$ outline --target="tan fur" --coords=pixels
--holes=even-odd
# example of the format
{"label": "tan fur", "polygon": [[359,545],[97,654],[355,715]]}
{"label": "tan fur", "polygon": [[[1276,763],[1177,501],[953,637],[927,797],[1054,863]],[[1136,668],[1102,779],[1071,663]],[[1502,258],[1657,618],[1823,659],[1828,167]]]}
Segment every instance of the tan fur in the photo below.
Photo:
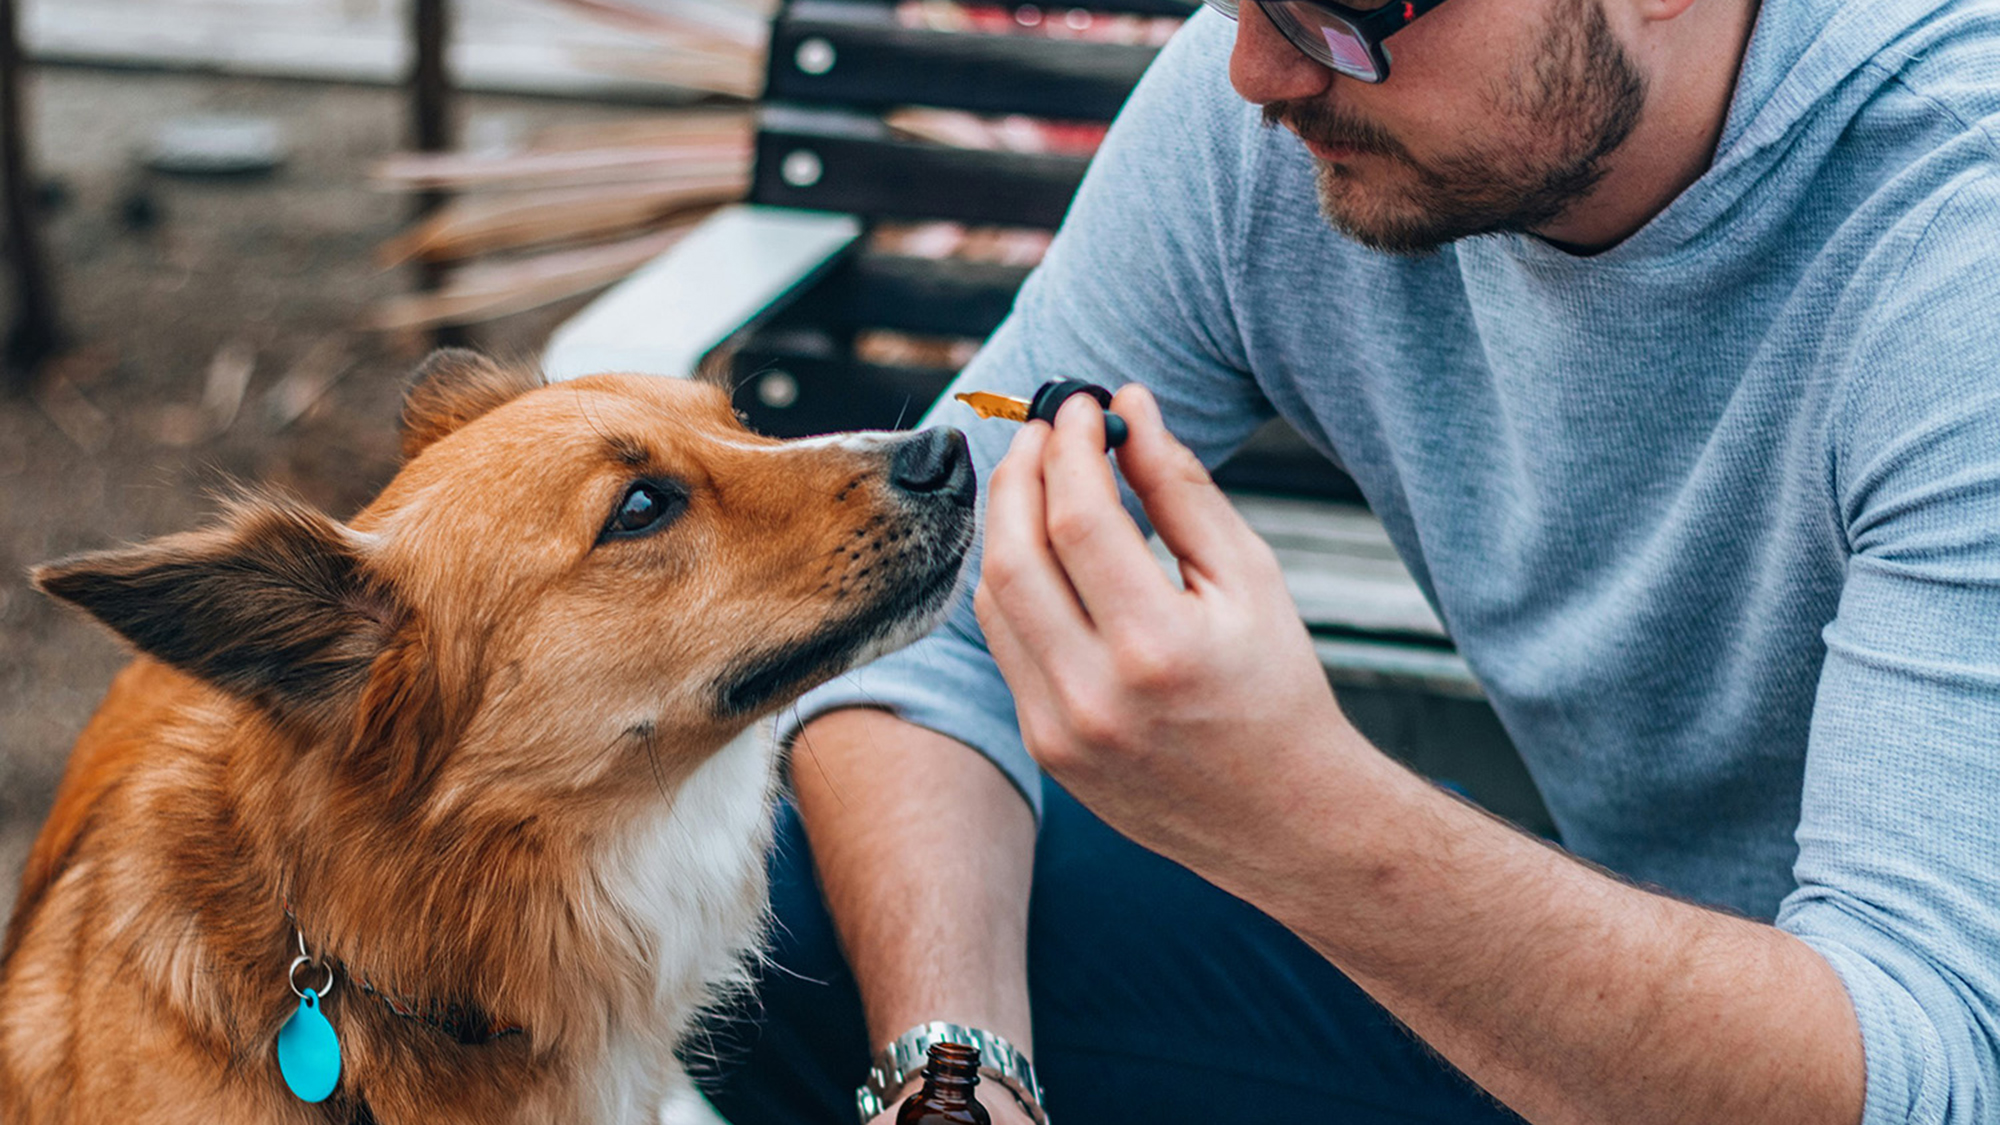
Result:
{"label": "tan fur", "polygon": [[[374,1121],[378,1123],[609,1120],[672,1078],[670,1058],[642,1059],[660,1075],[624,1077],[626,1055],[664,1056],[756,931],[763,889],[755,839],[705,853],[696,803],[764,802],[769,763],[732,764],[715,753],[755,718],[867,653],[848,645],[740,713],[724,713],[718,693],[761,657],[877,631],[876,651],[924,629],[948,590],[908,603],[917,577],[954,574],[969,535],[970,512],[917,511],[887,483],[889,439],[781,444],[743,431],[720,389],[691,382],[609,375],[548,387],[465,352],[432,360],[405,408],[407,465],[349,525],[268,498],[238,501],[220,527],[40,568],[37,585],[89,608],[147,653],[120,675],[81,738],[29,863],[0,962],[0,1120],[9,1123]],[[286,904],[317,954],[342,974],[324,1007],[342,1039],[345,1072],[333,1099],[314,1107],[294,1099],[278,1076],[273,1037],[298,1003],[285,983],[296,940]],[[660,860],[722,868],[687,892],[688,933],[719,938],[698,957],[660,937],[624,884],[658,876]],[[358,990],[357,975],[390,993],[472,1004],[527,1032],[467,1046]],[[629,483],[644,477],[684,484],[686,508],[663,532],[599,542]],[[764,831],[761,813],[735,832]]]}

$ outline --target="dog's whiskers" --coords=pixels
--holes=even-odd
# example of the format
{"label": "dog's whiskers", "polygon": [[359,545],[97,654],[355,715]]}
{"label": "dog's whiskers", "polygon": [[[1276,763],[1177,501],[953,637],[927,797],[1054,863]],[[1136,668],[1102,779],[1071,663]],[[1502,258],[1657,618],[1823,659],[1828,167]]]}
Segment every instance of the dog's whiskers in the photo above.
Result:
{"label": "dog's whiskers", "polygon": [[627,735],[638,740],[648,762],[660,796],[664,800],[670,800],[671,796],[659,758],[657,736],[657,726],[649,720],[638,724],[628,730]]}

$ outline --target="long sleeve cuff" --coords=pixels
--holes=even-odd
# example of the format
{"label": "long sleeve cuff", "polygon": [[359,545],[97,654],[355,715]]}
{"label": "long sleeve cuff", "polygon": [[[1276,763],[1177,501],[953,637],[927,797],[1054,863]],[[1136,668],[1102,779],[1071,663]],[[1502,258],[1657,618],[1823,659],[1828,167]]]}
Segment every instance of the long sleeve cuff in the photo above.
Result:
{"label": "long sleeve cuff", "polygon": [[[1971,1125],[1992,1112],[1985,1099],[1994,1061],[1981,1056],[1973,1010],[1948,973],[1942,973],[1902,941],[1827,901],[1818,901],[1780,916],[1779,926],[1799,937],[1829,962],[1843,982],[1856,1012],[1863,1040],[1868,1075],[1863,1125]],[[1948,1038],[1941,1029],[1958,1031]]]}

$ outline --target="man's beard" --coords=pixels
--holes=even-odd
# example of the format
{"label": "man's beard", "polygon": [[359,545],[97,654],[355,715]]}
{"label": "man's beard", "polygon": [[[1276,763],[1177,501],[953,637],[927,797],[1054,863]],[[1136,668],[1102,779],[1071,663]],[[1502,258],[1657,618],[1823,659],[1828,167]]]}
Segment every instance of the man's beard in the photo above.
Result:
{"label": "man's beard", "polygon": [[1555,219],[1602,180],[1604,159],[1631,134],[1646,99],[1645,81],[1610,29],[1599,0],[1573,0],[1553,15],[1533,66],[1517,76],[1518,86],[1498,108],[1506,125],[1497,142],[1421,163],[1389,132],[1320,98],[1273,102],[1262,108],[1266,125],[1285,124],[1302,137],[1326,148],[1347,148],[1402,164],[1416,180],[1394,200],[1382,199],[1386,183],[1364,184],[1343,164],[1320,162],[1315,182],[1323,215],[1340,231],[1371,249],[1418,257],[1456,240],[1483,234],[1530,231]]}

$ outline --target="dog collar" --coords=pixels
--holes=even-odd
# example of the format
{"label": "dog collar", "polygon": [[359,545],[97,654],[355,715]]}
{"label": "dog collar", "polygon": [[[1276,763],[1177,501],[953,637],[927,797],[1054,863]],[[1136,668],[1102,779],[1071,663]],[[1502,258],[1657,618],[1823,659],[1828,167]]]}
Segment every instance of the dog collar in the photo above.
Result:
{"label": "dog collar", "polygon": [[391,1012],[400,1017],[422,1023],[448,1036],[462,1045],[482,1045],[504,1037],[526,1033],[525,1026],[504,1020],[475,1005],[436,1001],[416,1001],[379,990],[366,977],[350,971],[348,975],[358,990],[377,999]]}
{"label": "dog collar", "polygon": [[[514,1035],[527,1033],[525,1026],[502,1018],[472,1003],[415,999],[379,988],[366,976],[345,963],[328,960],[321,965],[331,974],[336,967],[357,990],[377,1000],[394,1015],[423,1024],[463,1045],[476,1046]],[[303,941],[303,933],[288,902],[285,906],[285,916]]]}

